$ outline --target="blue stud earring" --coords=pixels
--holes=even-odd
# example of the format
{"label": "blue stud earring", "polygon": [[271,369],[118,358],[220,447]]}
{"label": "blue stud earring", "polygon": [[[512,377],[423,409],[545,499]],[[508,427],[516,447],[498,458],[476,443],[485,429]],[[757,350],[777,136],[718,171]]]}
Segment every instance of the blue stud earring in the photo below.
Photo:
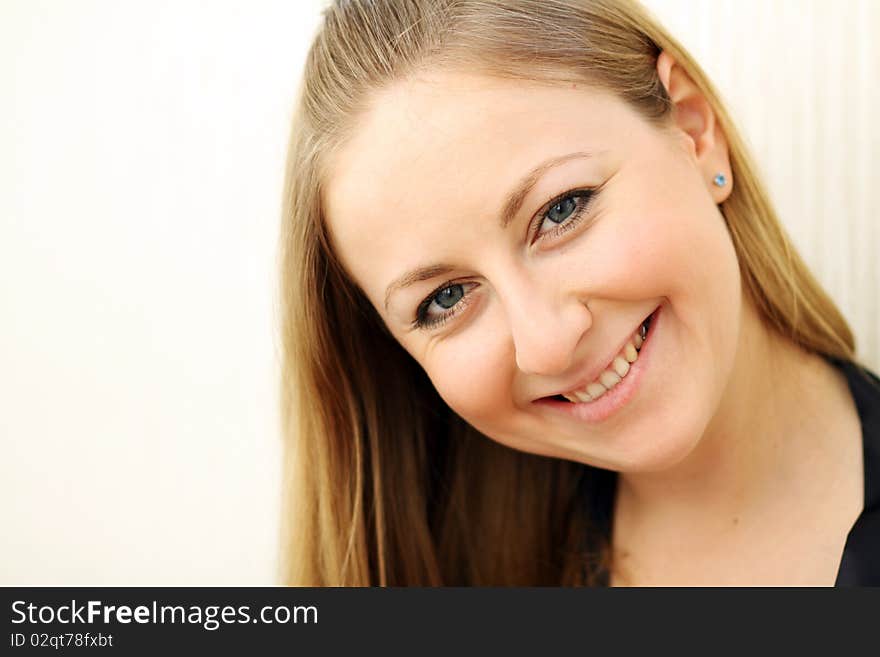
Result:
{"label": "blue stud earring", "polygon": [[726,178],[723,173],[717,173],[713,180],[714,184],[719,187],[723,187],[726,183]]}

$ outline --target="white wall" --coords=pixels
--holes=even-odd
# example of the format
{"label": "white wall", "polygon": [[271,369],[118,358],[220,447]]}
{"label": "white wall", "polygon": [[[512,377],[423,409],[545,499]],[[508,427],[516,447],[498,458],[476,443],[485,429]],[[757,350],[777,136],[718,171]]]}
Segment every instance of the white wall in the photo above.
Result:
{"label": "white wall", "polygon": [[[274,336],[275,251],[284,153],[298,72],[321,2],[257,2],[0,0],[0,445],[0,584],[262,584],[274,582],[278,503],[277,341]],[[765,170],[785,223],[856,329],[866,360],[880,370],[880,343],[877,264],[880,235],[870,196],[878,181],[878,93],[872,79],[880,68],[878,48],[868,37],[880,27],[880,3],[869,0],[842,2],[649,0],[656,12],[705,65],[730,101]]]}
{"label": "white wall", "polygon": [[693,54],[724,94],[759,163],[782,220],[799,251],[844,313],[856,334],[858,355],[877,372],[880,368],[880,222],[875,195],[880,185],[880,49],[876,35],[880,29],[880,2],[876,0],[642,0]]}
{"label": "white wall", "polygon": [[275,252],[285,148],[297,76],[317,15],[316,2],[22,1],[0,3],[0,438],[4,452],[0,464],[0,583],[117,584],[252,584],[274,583],[279,481],[274,320]]}

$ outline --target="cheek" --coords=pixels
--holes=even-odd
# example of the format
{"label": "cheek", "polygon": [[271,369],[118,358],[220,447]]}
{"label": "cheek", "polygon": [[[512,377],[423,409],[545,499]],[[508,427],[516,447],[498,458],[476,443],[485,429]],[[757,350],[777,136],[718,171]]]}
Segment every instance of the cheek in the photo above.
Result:
{"label": "cheek", "polygon": [[722,301],[735,290],[730,284],[738,278],[738,267],[735,253],[721,216],[711,208],[694,208],[680,207],[658,212],[650,219],[642,222],[642,229],[637,239],[628,241],[631,251],[627,259],[638,264],[631,271],[637,272],[642,286],[656,287],[656,292],[682,304]]}
{"label": "cheek", "polygon": [[697,345],[718,359],[735,348],[738,330],[741,298],[740,270],[735,250],[722,215],[713,205],[690,204],[681,203],[662,219],[662,227],[655,226],[653,232],[656,238],[643,246],[643,260],[646,264],[646,276],[661,282],[665,290],[662,294],[671,300],[684,327],[690,330],[690,340],[697,340]]}
{"label": "cheek", "polygon": [[[615,246],[601,254],[606,280],[613,289],[639,291],[638,297],[667,297],[678,310],[696,320],[699,316],[710,312],[719,320],[732,321],[740,291],[739,267],[731,239],[722,216],[698,174],[677,156],[658,163],[650,160],[626,176],[626,188],[615,195],[615,220],[607,223],[614,234],[606,242]],[[634,180],[641,182],[637,189],[633,184]],[[657,176],[657,169],[665,173]]]}
{"label": "cheek", "polygon": [[500,335],[482,328],[480,340],[471,331],[465,331],[454,339],[447,340],[427,358],[424,364],[425,369],[438,392],[451,409],[476,428],[485,432],[504,418],[509,417],[512,410],[512,386],[511,355],[500,338],[487,339],[489,335]]}

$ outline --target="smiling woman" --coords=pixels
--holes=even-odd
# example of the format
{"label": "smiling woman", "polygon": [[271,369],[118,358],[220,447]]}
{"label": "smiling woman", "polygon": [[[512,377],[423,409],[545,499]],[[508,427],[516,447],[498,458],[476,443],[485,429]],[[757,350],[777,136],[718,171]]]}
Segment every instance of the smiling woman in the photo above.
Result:
{"label": "smiling woman", "polygon": [[866,541],[848,545],[848,535],[864,536],[877,503],[865,480],[878,466],[867,457],[870,402],[880,397],[876,379],[855,362],[853,338],[846,322],[794,251],[712,86],[691,57],[631,0],[334,2],[310,51],[290,148],[282,262],[287,468],[285,558],[289,583],[320,585],[441,585],[800,584],[866,583],[872,566]]}

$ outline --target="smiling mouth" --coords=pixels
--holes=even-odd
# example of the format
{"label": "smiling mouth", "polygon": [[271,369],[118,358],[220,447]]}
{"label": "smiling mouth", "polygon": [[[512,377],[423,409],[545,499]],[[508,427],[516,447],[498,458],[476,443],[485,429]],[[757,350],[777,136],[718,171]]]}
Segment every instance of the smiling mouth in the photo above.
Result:
{"label": "smiling mouth", "polygon": [[656,308],[640,325],[638,329],[631,335],[626,343],[596,380],[579,389],[545,398],[553,400],[574,403],[592,402],[600,398],[607,392],[617,386],[629,373],[633,364],[638,360],[639,354],[650,334],[651,323],[657,310]]}

